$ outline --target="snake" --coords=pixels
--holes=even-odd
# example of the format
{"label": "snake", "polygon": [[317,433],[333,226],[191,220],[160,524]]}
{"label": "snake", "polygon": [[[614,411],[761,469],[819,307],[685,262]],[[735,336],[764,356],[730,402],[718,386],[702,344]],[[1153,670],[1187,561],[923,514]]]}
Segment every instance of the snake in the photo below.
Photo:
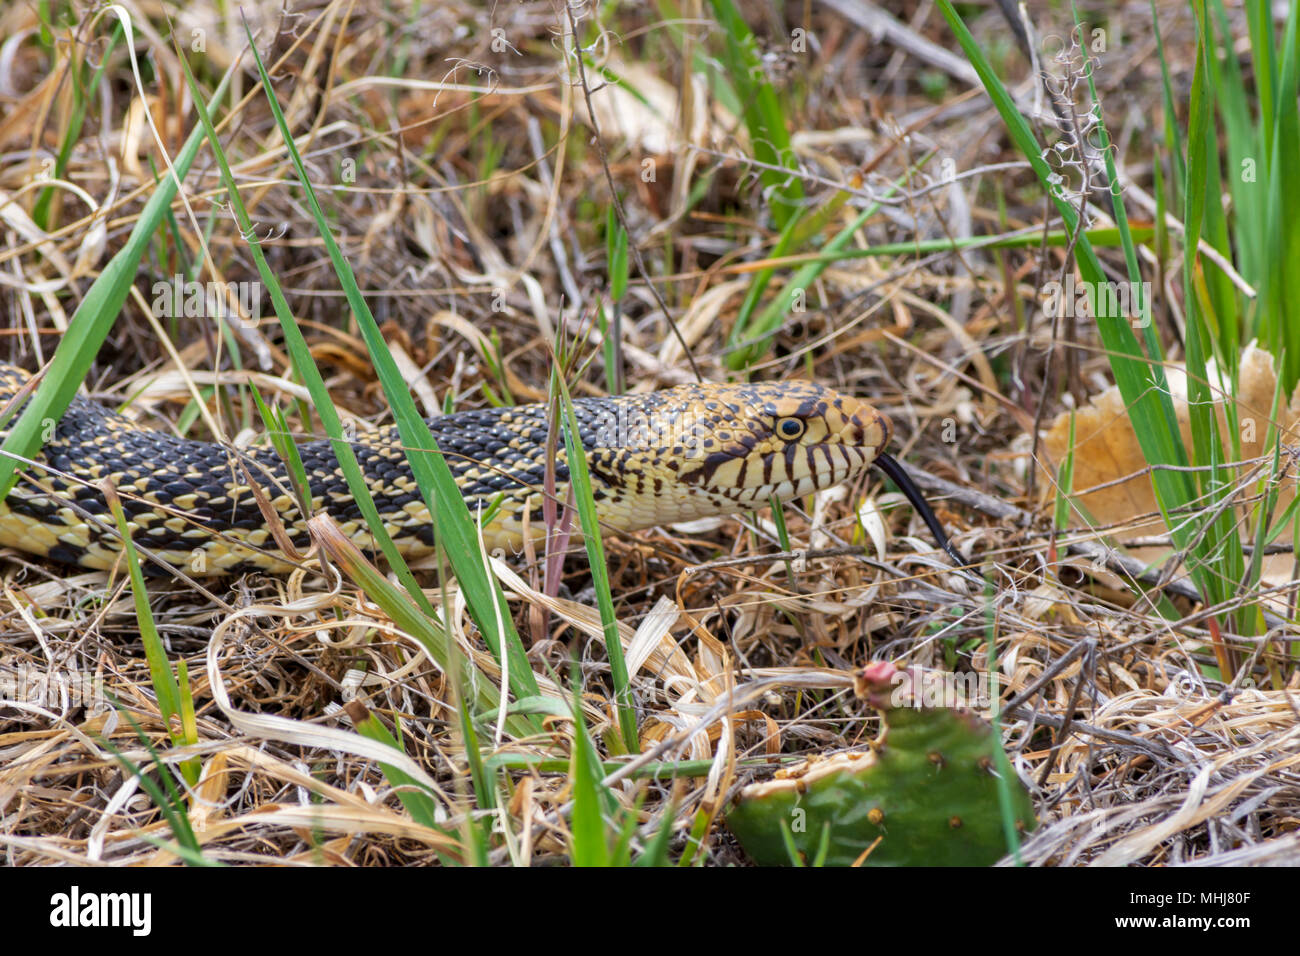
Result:
{"label": "snake", "polygon": [[[192,574],[216,575],[258,571],[283,572],[297,565],[276,544],[287,540],[300,555],[310,551],[309,517],[323,511],[362,550],[374,550],[376,541],[345,479],[330,439],[295,442],[312,500],[294,494],[289,469],[273,446],[234,447],[148,428],[79,394],[73,399],[0,508],[0,546],[90,569],[111,569],[121,560],[123,547],[103,484],[110,481],[122,506],[132,540],[145,554]],[[572,402],[601,529],[619,534],[751,510],[803,497],[858,478],[874,465],[886,472],[906,494],[949,555],[960,561],[925,500],[885,449],[892,435],[889,419],[866,401],[806,380],[757,383],[694,384],[612,397],[579,397]],[[552,469],[556,502],[569,501],[570,468],[564,442],[552,440],[550,405],[539,403],[457,411],[431,418],[426,424],[489,548],[519,551],[527,537],[538,541],[546,535],[547,470]],[[386,531],[405,559],[419,559],[435,550],[434,525],[394,424],[349,439]],[[31,375],[16,366],[0,365],[0,414],[17,414]]]}

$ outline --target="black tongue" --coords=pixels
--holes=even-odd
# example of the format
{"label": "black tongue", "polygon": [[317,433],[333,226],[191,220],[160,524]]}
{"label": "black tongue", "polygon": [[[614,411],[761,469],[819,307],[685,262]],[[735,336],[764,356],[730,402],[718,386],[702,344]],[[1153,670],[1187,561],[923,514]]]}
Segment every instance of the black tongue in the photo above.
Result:
{"label": "black tongue", "polygon": [[887,454],[876,455],[873,465],[878,468],[896,484],[924,520],[937,542],[959,567],[965,567],[968,563],[951,543],[944,530],[922,493],[896,460]]}

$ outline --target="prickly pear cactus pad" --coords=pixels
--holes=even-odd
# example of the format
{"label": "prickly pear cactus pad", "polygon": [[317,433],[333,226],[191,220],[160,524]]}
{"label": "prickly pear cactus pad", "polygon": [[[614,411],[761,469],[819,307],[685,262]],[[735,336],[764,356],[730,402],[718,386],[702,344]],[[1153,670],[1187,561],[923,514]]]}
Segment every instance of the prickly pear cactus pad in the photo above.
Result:
{"label": "prickly pear cactus pad", "polygon": [[[883,740],[861,752],[814,760],[778,772],[776,779],[744,788],[725,820],[751,858],[762,866],[791,864],[786,833],[805,862],[814,862],[826,838],[825,864],[877,866],[989,866],[1008,852],[995,761],[996,735],[990,725],[968,710],[911,706],[913,692],[899,693],[899,687],[918,687],[922,675],[877,662],[864,669],[857,682],[857,694],[885,713],[886,729]],[[1029,798],[1018,778],[1009,780],[1013,820],[1018,831],[1032,830],[1036,823]]]}

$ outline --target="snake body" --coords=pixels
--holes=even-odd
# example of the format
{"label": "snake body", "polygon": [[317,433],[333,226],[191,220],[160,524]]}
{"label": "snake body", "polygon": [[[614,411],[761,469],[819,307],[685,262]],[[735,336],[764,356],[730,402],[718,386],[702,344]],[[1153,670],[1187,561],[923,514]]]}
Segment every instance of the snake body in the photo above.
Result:
{"label": "snake body", "polygon": [[[82,567],[106,569],[118,562],[122,548],[102,485],[111,480],[123,505],[134,542],[187,573],[216,574],[258,570],[283,571],[293,565],[277,547],[251,483],[255,483],[277,514],[294,549],[305,554],[310,545],[306,519],[290,490],[288,471],[273,448],[242,450],[147,429],[104,407],[78,396],[66,410],[35,462],[0,507],[0,544]],[[889,422],[881,413],[856,398],[805,381],[762,384],[702,384],[613,398],[579,398],[574,404],[599,516],[606,530],[624,532],[765,506],[771,499],[790,500],[857,477],[873,464],[890,438]],[[518,549],[525,538],[544,536],[543,498],[548,457],[548,408],[543,403],[503,408],[461,411],[431,419],[427,424],[473,514],[491,513],[482,531],[488,548]],[[403,554],[414,559],[433,551],[431,517],[414,480],[395,426],[386,426],[351,443],[386,528]],[[312,492],[311,512],[326,511],[358,546],[368,550],[375,544],[343,477],[329,440],[297,444]],[[30,377],[22,369],[0,365],[0,408],[6,407]],[[568,500],[569,463],[561,439],[555,457],[556,499]]]}

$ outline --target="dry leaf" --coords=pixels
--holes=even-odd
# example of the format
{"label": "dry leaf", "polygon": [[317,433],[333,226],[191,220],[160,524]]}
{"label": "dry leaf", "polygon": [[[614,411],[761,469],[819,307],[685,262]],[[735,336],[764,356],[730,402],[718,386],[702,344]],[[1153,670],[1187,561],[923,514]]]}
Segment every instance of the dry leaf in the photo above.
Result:
{"label": "dry leaf", "polygon": [[[1112,386],[1076,413],[1073,488],[1086,492],[1076,497],[1099,526],[1123,524],[1122,538],[1165,533],[1164,524],[1159,517],[1150,474],[1117,386]],[[1277,377],[1272,356],[1250,344],[1242,354],[1236,405],[1243,462],[1272,454],[1265,443]],[[1183,444],[1190,450],[1190,418],[1184,369],[1177,365],[1166,370]],[[1043,447],[1053,466],[1059,468],[1069,451],[1070,413],[1062,413],[1043,436]],[[1300,387],[1277,411],[1285,445],[1300,440]],[[1220,435],[1227,435],[1223,399],[1231,386],[1211,370]],[[1277,555],[1265,572],[1265,579],[1290,578],[1291,555]],[[1284,482],[1274,514],[1279,514],[1295,496],[1295,481]],[[1165,549],[1136,549],[1131,553],[1145,560],[1157,560]],[[1044,484],[1048,494],[1054,493],[1054,479],[1048,475]],[[1246,475],[1251,465],[1239,466],[1238,477]],[[1143,515],[1154,515],[1154,520],[1138,521]],[[1081,524],[1075,512],[1072,523]],[[1287,531],[1281,540],[1291,540]]]}
{"label": "dry leaf", "polygon": [[[619,138],[636,145],[647,156],[667,155],[681,145],[684,130],[679,129],[679,107],[680,91],[677,86],[664,80],[656,71],[640,64],[615,61],[607,65],[607,69],[622,79],[622,83],[607,83],[592,93],[592,102],[602,134]],[[718,131],[710,129],[708,115],[701,113],[693,117],[689,138],[693,143],[707,143],[721,138]],[[585,102],[580,99],[578,105],[578,117],[586,121]],[[697,93],[696,102],[704,102],[702,87]],[[692,76],[692,82],[700,84],[700,79]]]}

